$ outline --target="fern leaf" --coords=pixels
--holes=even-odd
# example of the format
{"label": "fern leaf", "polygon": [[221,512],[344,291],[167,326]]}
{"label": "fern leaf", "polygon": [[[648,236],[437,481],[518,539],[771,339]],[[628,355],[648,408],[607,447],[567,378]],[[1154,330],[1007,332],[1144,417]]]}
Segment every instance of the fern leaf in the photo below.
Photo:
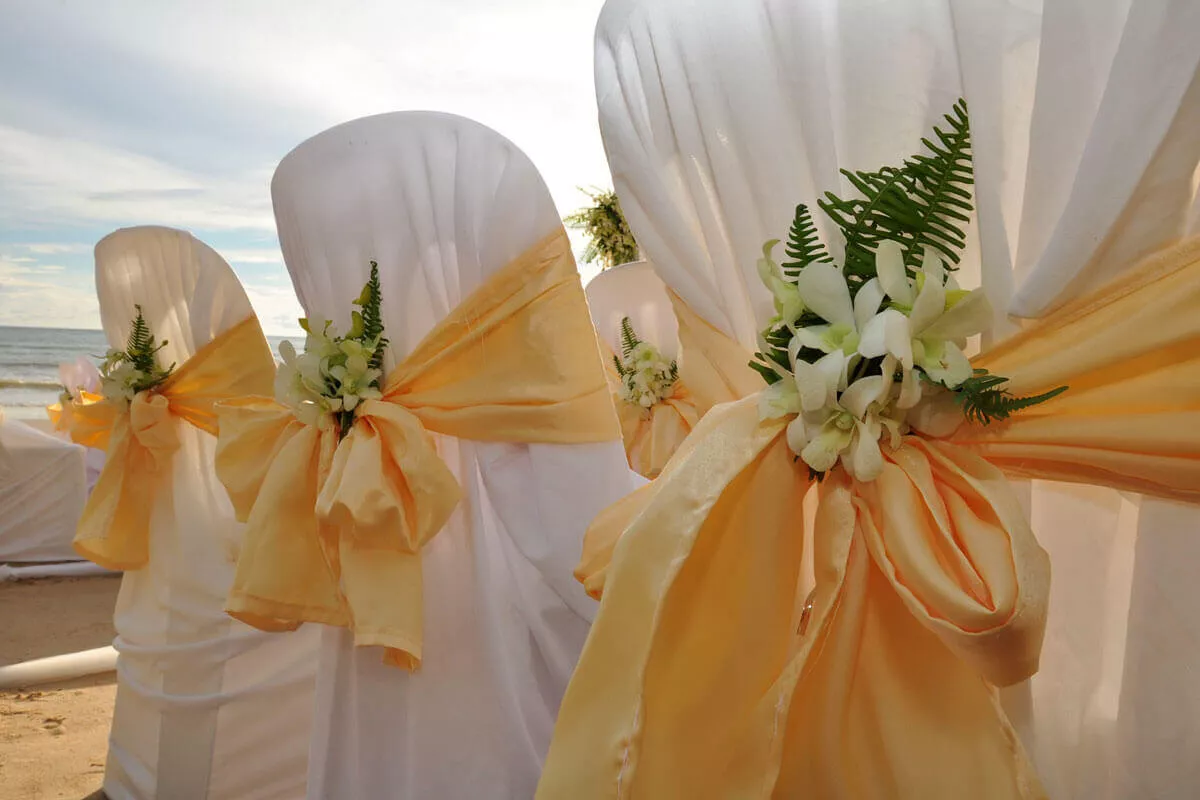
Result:
{"label": "fern leaf", "polygon": [[808,207],[804,204],[800,204],[796,208],[785,248],[787,256],[792,260],[781,264],[782,271],[789,277],[794,279],[803,268],[814,262],[833,262],[820,239]]}
{"label": "fern leaf", "polygon": [[1008,378],[989,373],[985,370],[976,370],[974,375],[952,390],[956,401],[961,407],[968,420],[985,426],[994,421],[1002,421],[1017,412],[1048,401],[1067,391],[1068,387],[1064,386],[1033,396],[1015,396],[1002,387],[1008,382]]}
{"label": "fern leaf", "polygon": [[630,358],[634,350],[641,342],[633,328],[629,317],[624,317],[621,322],[621,341],[623,357],[626,359]]}
{"label": "fern leaf", "polygon": [[361,318],[361,339],[365,342],[377,342],[374,352],[369,364],[372,369],[382,369],[384,353],[389,341],[383,336],[384,330],[381,308],[382,304],[381,286],[377,261],[370,261],[370,275],[361,295],[354,303],[362,309],[361,314],[355,320],[356,328]]}
{"label": "fern leaf", "polygon": [[927,152],[910,158],[899,168],[885,166],[874,172],[842,170],[842,175],[862,197],[846,200],[829,191],[817,204],[842,231],[846,241],[845,273],[853,292],[874,274],[874,252],[880,241],[886,239],[897,241],[905,247],[906,264],[914,270],[919,266],[926,245],[936,249],[952,269],[957,265],[966,242],[965,229],[973,209],[971,188],[973,181],[971,146],[966,104],[960,99],[945,117],[945,129],[935,126],[933,139],[921,140]]}

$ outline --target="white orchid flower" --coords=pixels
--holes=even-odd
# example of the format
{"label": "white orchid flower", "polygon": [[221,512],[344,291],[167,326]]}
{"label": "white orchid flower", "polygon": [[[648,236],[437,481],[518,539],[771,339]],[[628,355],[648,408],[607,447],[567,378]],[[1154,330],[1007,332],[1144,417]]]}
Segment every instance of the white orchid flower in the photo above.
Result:
{"label": "white orchid flower", "polygon": [[794,421],[789,427],[789,445],[812,470],[822,473],[830,470],[841,460],[848,473],[857,480],[866,482],[877,478],[884,466],[879,440],[885,426],[884,411],[891,385],[882,375],[873,375],[855,380],[834,401],[814,410],[803,412],[797,421],[802,421],[803,428]]}
{"label": "white orchid flower", "polygon": [[763,257],[757,261],[757,267],[760,278],[772,295],[777,316],[770,321],[772,326],[779,324],[794,325],[799,319],[806,308],[800,292],[796,285],[788,281],[781,268],[772,258],[772,250],[779,242],[778,238],[767,242],[763,246]]}
{"label": "white orchid flower", "polygon": [[797,277],[797,286],[809,309],[826,320],[827,324],[798,328],[790,346],[790,355],[793,360],[801,347],[828,353],[841,351],[848,357],[856,355],[863,327],[876,315],[884,295],[878,280],[873,279],[862,286],[852,301],[843,271],[825,261],[807,265]]}
{"label": "white orchid flower", "polygon": [[901,408],[913,407],[920,398],[920,387],[907,374],[917,366],[933,380],[953,389],[972,375],[970,362],[962,351],[960,342],[986,329],[992,318],[991,308],[982,289],[966,292],[957,288],[952,277],[948,278],[940,257],[932,247],[926,247],[921,269],[915,280],[908,277],[904,263],[902,246],[892,240],[879,243],[876,254],[876,269],[880,286],[891,302],[891,307],[875,315],[862,329],[857,352],[868,358],[890,355],[894,357],[903,371],[907,392],[902,391]]}

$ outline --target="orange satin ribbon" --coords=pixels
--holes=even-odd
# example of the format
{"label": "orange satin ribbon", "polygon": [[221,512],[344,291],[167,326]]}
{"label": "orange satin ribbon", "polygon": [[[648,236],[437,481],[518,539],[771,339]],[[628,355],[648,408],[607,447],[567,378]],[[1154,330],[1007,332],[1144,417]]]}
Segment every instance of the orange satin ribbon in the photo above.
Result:
{"label": "orange satin ribbon", "polygon": [[1096,295],[1069,306],[975,360],[1010,379],[1012,391],[1024,394],[1069,384],[1070,392],[987,429],[964,424],[946,441],[906,437],[876,481],[858,485],[839,469],[822,482],[815,529],[816,588],[811,619],[800,635],[796,593],[802,554],[802,501],[810,483],[785,445],[783,420],[759,422],[755,397],[720,407],[706,415],[657,480],[599,516],[593,526],[619,529],[595,536],[615,542],[609,563],[591,563],[588,575],[603,582],[603,599],[579,666],[565,695],[538,798],[790,797],[1031,800],[1045,795],[998,703],[994,687],[1015,683],[1036,672],[1047,609],[1049,566],[1009,485],[1005,474],[1080,481],[1193,501],[1200,501],[1200,238],[1152,256]]}
{"label": "orange satin ribbon", "polygon": [[287,630],[309,621],[352,628],[357,645],[384,645],[386,662],[414,670],[421,664],[423,632],[421,547],[440,531],[460,500],[461,491],[428,432],[483,441],[570,443],[610,441],[621,438],[586,304],[566,234],[560,229],[488,279],[430,332],[388,377],[382,399],[363,402],[351,429],[339,444],[335,431],[303,425],[284,407],[267,398],[250,398],[222,407],[216,470],[247,529],[227,610],[234,617],[264,630]]}
{"label": "orange satin ribbon", "polygon": [[46,407],[46,411],[53,428],[57,432],[70,433],[76,422],[75,409],[81,406],[91,405],[103,401],[104,396],[80,389],[78,397],[74,397],[65,406],[61,401]]}
{"label": "orange satin ribbon", "polygon": [[82,556],[111,570],[133,570],[145,567],[150,557],[150,516],[172,456],[179,445],[176,422],[182,420],[210,434],[217,434],[215,404],[222,400],[271,389],[275,364],[257,319],[251,316],[211,340],[156,388],[136,394],[130,403],[99,401],[85,393],[82,402],[73,404],[65,424],[74,442],[107,451],[106,462],[82,512],[73,547]]}

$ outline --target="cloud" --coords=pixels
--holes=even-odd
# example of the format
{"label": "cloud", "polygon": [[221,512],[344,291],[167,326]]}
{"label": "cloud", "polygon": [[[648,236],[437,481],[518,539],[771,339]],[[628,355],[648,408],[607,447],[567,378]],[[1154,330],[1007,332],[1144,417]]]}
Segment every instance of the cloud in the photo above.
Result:
{"label": "cloud", "polygon": [[[35,311],[0,302],[0,325],[42,314],[47,325],[98,319],[91,310],[81,317],[68,308],[84,296],[93,307],[90,254],[94,242],[114,228],[153,223],[185,228],[218,249],[236,269],[268,329],[294,331],[299,312],[275,239],[268,181],[279,159],[302,140],[347,119],[399,109],[432,109],[465,115],[490,126],[522,148],[540,168],[560,211],[567,213],[587,201],[575,187],[611,184],[597,127],[592,74],[592,35],[602,0],[405,0],[366,0],[344,8],[319,0],[213,0],[201,6],[114,0],[108,3],[30,3],[7,9],[0,37],[0,219],[0,247],[12,252],[6,267],[60,265],[64,269],[24,276],[54,309]],[[48,293],[53,286],[61,292],[57,304]],[[581,264],[586,278],[597,270]]]}
{"label": "cloud", "polygon": [[47,269],[14,262],[5,256],[0,256],[0,324],[70,328],[100,328],[98,301],[89,281],[82,281],[77,277],[66,272],[62,267]]}
{"label": "cloud", "polygon": [[13,246],[35,255],[82,254],[91,254],[93,250],[93,245],[82,243],[18,243]]}

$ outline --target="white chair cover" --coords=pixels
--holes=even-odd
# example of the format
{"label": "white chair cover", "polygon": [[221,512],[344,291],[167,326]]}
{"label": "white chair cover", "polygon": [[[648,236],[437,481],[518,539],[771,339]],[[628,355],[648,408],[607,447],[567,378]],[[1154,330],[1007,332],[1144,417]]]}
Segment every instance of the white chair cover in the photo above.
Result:
{"label": "white chair cover", "polygon": [[603,270],[586,285],[587,300],[598,336],[616,355],[621,355],[621,321],[627,316],[639,337],[655,346],[667,358],[677,358],[679,349],[677,325],[666,288],[648,261],[638,261]]}
{"label": "white chair cover", "polygon": [[[464,489],[464,500],[446,526],[423,550],[425,635],[422,669],[412,674],[383,664],[379,648],[354,648],[349,631],[328,627],[324,632],[318,679],[318,702],[309,781],[310,798],[530,798],[534,792],[561,696],[583,643],[595,607],[571,576],[581,552],[582,534],[593,515],[637,485],[619,442],[571,446],[480,443],[436,436],[439,451]],[[561,225],[540,175],[524,154],[496,133],[469,120],[443,114],[411,112],[370,117],[338,126],[301,144],[280,163],[271,187],[284,257],[305,311],[332,319],[344,332],[353,300],[367,278],[370,259],[379,263],[390,370],[435,324],[487,278]]]}
{"label": "white chair cover", "polygon": [[0,562],[35,562],[79,560],[72,547],[76,526],[87,497],[86,449],[16,420],[8,420],[0,411]]}
{"label": "white chair cover", "polygon": [[[268,635],[238,623],[222,612],[231,583],[242,529],[213,470],[215,438],[184,423],[177,424],[181,446],[173,458],[151,515],[150,565],[124,574],[115,612],[118,685],[104,788],[110,800],[165,798],[218,800],[250,798],[296,798],[304,795],[317,639],[314,631]],[[142,226],[115,232],[96,245],[96,277],[103,325],[111,346],[123,348],[138,302],[155,337],[169,342],[160,354],[163,364],[183,363],[202,346],[253,312],[232,269],[211,249],[182,230]]]}
{"label": "white chair cover", "polygon": [[[1163,0],[979,0],[965,4],[948,0],[756,0],[609,0],[597,27],[596,76],[601,126],[618,194],[638,241],[668,285],[711,322],[749,347],[770,302],[754,271],[762,241],[785,235],[796,202],[814,203],[820,192],[849,190],[837,169],[873,169],[908,156],[958,96],[968,100],[975,143],[978,216],[961,272],[963,281],[981,280],[997,308],[997,335],[1011,327],[1001,314],[1038,315],[1106,281],[1141,255],[1170,242],[1197,225],[1196,166],[1200,151],[1200,3]],[[1012,712],[1052,798],[1194,797],[1200,790],[1200,686],[1190,677],[1200,656],[1200,623],[1187,612],[1200,598],[1188,568],[1199,552],[1194,509],[1103,490],[1038,482],[1029,493],[1034,527],[1056,566],[1042,670],[1022,695],[1011,694]],[[821,213],[813,213],[824,235],[831,229]]]}

